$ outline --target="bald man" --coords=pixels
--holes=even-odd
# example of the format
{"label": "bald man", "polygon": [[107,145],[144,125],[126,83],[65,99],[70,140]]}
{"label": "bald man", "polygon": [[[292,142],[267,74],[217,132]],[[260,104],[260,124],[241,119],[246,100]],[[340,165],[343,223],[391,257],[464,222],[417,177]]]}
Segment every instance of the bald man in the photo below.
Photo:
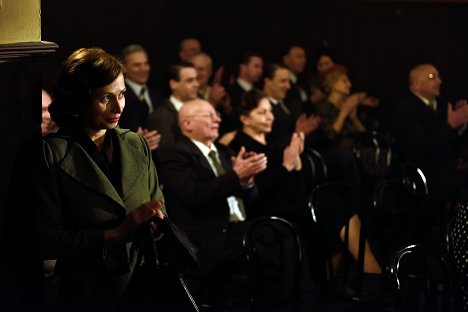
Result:
{"label": "bald man", "polygon": [[[160,178],[164,187],[165,200],[168,212],[178,225],[186,231],[191,239],[200,245],[198,257],[201,266],[190,271],[186,276],[195,298],[202,302],[207,299],[212,301],[214,296],[219,295],[223,298],[231,298],[235,291],[224,293],[225,285],[231,285],[228,280],[224,280],[226,274],[246,274],[248,269],[245,252],[242,243],[244,233],[251,221],[251,216],[256,214],[254,202],[256,193],[253,177],[266,169],[267,161],[265,154],[248,153],[243,149],[236,155],[232,157],[226,147],[214,143],[218,136],[218,129],[221,120],[213,106],[205,100],[195,99],[185,103],[179,112],[179,125],[184,138],[160,154]],[[270,269],[278,258],[269,252],[258,254]],[[271,236],[261,233],[256,237],[267,246],[276,246],[278,239],[272,241]],[[272,272],[268,268],[268,276],[274,281],[274,276],[282,270]],[[259,272],[263,272],[263,267],[259,267]],[[275,288],[274,284],[270,289]]]}
{"label": "bald man", "polygon": [[439,208],[448,202],[456,198],[459,187],[456,171],[457,143],[468,119],[468,107],[465,101],[460,101],[455,105],[439,100],[442,79],[437,69],[432,64],[421,64],[412,68],[409,74],[409,92],[395,107],[391,124],[395,138],[395,146],[401,162],[411,162],[420,168],[426,176],[429,190],[430,202],[436,214]]}
{"label": "bald man", "polygon": [[[266,168],[266,157],[262,154],[255,155],[246,153],[242,151],[231,160],[230,155],[225,147],[214,143],[218,135],[218,129],[221,120],[214,108],[209,102],[199,99],[194,99],[186,102],[179,111],[179,126],[184,137],[169,148],[162,151],[160,155],[160,176],[164,189],[166,204],[170,209],[170,214],[183,229],[200,245],[199,256],[200,268],[194,271],[196,276],[203,276],[214,273],[222,263],[227,262],[226,254],[232,247],[237,259],[242,258],[242,234],[247,224],[246,219],[255,191],[253,184],[253,177]],[[196,296],[203,290],[194,286]],[[227,263],[229,267],[235,264]]]}

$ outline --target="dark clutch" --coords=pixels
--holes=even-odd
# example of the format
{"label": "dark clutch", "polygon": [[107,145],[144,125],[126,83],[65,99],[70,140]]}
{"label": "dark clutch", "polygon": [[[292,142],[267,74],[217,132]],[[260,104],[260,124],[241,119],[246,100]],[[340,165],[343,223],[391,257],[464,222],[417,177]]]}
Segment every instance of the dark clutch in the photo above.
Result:
{"label": "dark clutch", "polygon": [[136,264],[131,278],[119,306],[119,311],[199,311],[183,279],[183,272],[189,267],[197,263],[196,256],[196,251],[184,233],[167,218],[158,222],[158,232],[156,241],[148,226],[141,229],[132,249],[138,249]]}

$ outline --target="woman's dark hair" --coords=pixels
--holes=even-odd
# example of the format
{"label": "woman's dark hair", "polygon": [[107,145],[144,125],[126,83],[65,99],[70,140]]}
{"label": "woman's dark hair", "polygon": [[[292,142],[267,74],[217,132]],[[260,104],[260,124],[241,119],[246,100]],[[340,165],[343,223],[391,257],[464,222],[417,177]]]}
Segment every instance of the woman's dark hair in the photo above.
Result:
{"label": "woman's dark hair", "polygon": [[81,48],[72,53],[63,64],[59,79],[53,93],[55,99],[49,108],[52,119],[60,126],[75,126],[79,125],[85,114],[90,113],[91,103],[91,95],[93,90],[106,86],[115,80],[119,75],[123,73],[122,65],[117,58],[109,54],[100,48]]}
{"label": "woman's dark hair", "polygon": [[260,90],[256,89],[252,89],[252,90],[246,92],[242,94],[239,104],[237,108],[237,116],[239,117],[242,115],[247,116],[253,110],[257,108],[260,101],[262,99],[267,97],[265,93],[264,93]]}

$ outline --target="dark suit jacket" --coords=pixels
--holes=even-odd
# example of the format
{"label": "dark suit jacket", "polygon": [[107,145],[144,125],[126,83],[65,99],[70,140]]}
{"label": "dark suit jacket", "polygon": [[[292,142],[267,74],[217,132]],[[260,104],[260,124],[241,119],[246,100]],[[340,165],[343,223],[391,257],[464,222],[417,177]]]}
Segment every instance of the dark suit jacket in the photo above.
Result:
{"label": "dark suit jacket", "polygon": [[228,86],[227,91],[231,99],[231,104],[233,107],[237,107],[239,105],[242,94],[244,94],[246,91],[241,87],[237,81]]}
{"label": "dark suit jacket", "polygon": [[[288,107],[294,119],[297,119],[305,110],[307,105],[311,105],[308,100],[308,96],[305,90],[300,83],[293,83],[291,80],[291,88],[288,92],[286,97],[284,101]],[[303,101],[301,93],[305,93],[306,99]]]}
{"label": "dark suit jacket", "polygon": [[161,135],[160,148],[164,148],[172,144],[176,141],[182,136],[178,122],[178,113],[171,101],[167,99],[162,102],[160,106],[155,109],[152,114],[149,115],[148,120],[148,129],[153,130],[157,130]]}
{"label": "dark suit jacket", "polygon": [[411,162],[422,169],[428,179],[429,192],[437,198],[446,198],[452,190],[455,182],[456,148],[458,136],[457,131],[451,128],[447,122],[447,104],[438,100],[437,111],[434,111],[430,108],[421,100],[412,93],[408,93],[396,106],[390,120],[390,126],[395,137],[395,146],[397,150],[397,154],[400,158],[402,162],[407,161]]}
{"label": "dark suit jacket", "polygon": [[280,149],[282,149],[290,144],[291,137],[295,130],[295,123],[296,121],[290,112],[288,113],[283,110],[280,104],[275,104],[271,103],[272,107],[272,111],[274,115],[274,120],[271,133],[268,136],[269,142]]}
{"label": "dark suit jacket", "polygon": [[[147,123],[148,117],[148,107],[146,103],[139,100],[133,89],[126,85],[127,90],[125,94],[125,106],[124,110],[121,115],[119,122],[119,126],[125,129],[129,129],[135,132],[139,127],[146,128],[148,127]],[[154,109],[159,105],[162,99],[160,93],[150,88],[148,90],[152,103]]]}
{"label": "dark suit jacket", "polygon": [[160,152],[160,163],[161,167],[160,176],[165,194],[166,204],[169,213],[176,224],[186,231],[191,239],[200,244],[198,256],[202,271],[209,271],[213,270],[219,259],[225,235],[229,222],[229,208],[226,198],[230,196],[241,196],[248,207],[248,197],[253,195],[252,190],[248,191],[244,190],[237,175],[231,168],[229,156],[226,149],[221,146],[217,145],[222,165],[226,169],[226,173],[218,177],[214,173],[208,162],[196,145],[185,136],[170,148]]}

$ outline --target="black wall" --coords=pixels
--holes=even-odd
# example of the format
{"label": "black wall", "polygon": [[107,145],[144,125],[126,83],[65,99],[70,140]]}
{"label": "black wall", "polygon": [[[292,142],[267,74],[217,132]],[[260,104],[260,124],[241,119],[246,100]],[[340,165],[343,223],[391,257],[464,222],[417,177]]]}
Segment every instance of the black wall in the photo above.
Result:
{"label": "black wall", "polygon": [[231,65],[242,51],[254,49],[262,53],[268,61],[277,61],[281,45],[291,41],[301,43],[311,56],[321,42],[326,41],[335,48],[339,61],[350,68],[354,89],[366,90],[383,98],[397,97],[407,87],[407,72],[411,66],[424,62],[432,63],[439,68],[444,82],[443,91],[448,98],[468,97],[467,57],[468,53],[468,3],[424,1],[349,1],[249,0],[225,1],[205,0],[191,1],[169,0],[125,0],[73,1],[49,0],[42,2],[42,39],[59,43],[60,51],[46,64],[45,87],[54,84],[61,62],[75,49],[80,47],[99,46],[118,55],[123,46],[129,43],[140,43],[148,49],[153,67],[152,83],[162,86],[166,85],[165,77],[168,64],[177,60],[177,42],[183,37],[194,36],[201,40],[206,51],[213,56],[215,63]]}

